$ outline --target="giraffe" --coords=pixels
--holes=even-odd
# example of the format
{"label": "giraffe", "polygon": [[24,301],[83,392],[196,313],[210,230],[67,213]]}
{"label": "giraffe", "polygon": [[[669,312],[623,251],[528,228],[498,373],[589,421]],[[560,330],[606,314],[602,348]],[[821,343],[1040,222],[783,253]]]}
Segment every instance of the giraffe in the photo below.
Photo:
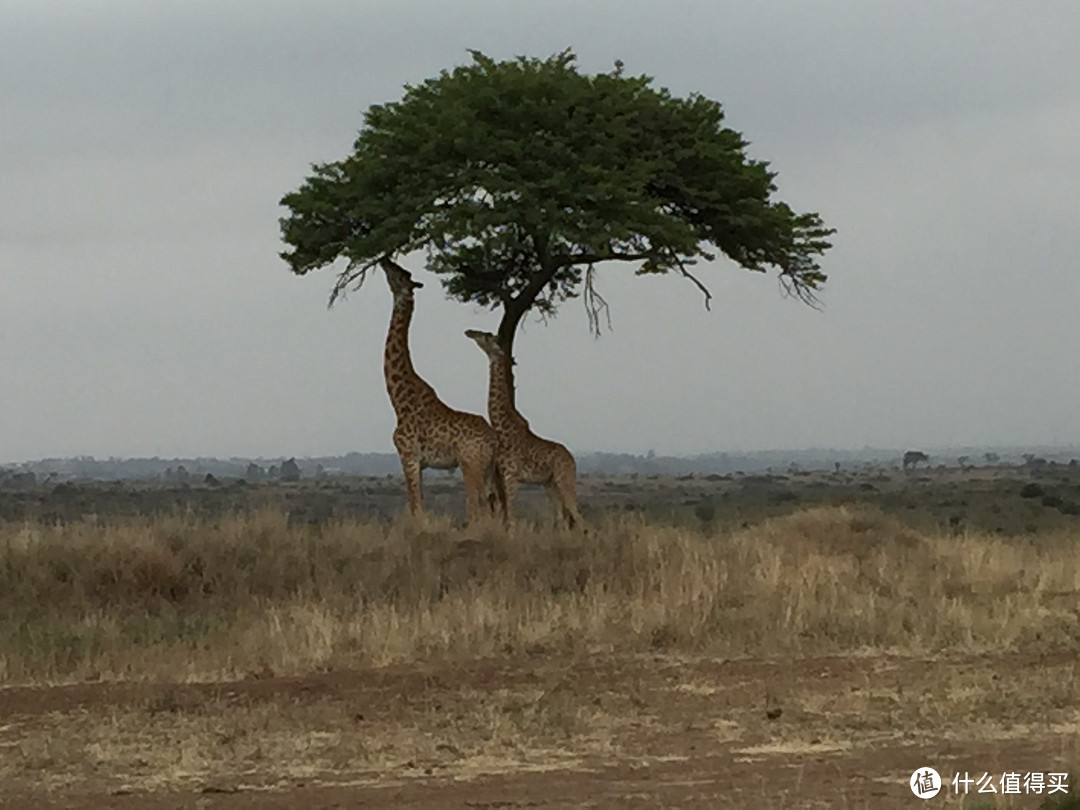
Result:
{"label": "giraffe", "polygon": [[388,393],[397,419],[393,440],[400,457],[405,477],[410,513],[422,512],[422,468],[448,469],[461,468],[466,492],[467,519],[471,521],[486,507],[493,512],[502,500],[501,483],[496,462],[498,440],[491,426],[481,416],[452,409],[439,399],[434,389],[417,374],[412,365],[409,347],[409,332],[414,306],[414,290],[422,286],[409,272],[386,257],[380,263],[393,296],[393,308],[384,351],[384,375]]}
{"label": "giraffe", "polygon": [[556,509],[556,518],[564,520],[569,527],[583,526],[583,520],[577,504],[575,459],[563,444],[541,438],[532,432],[527,421],[514,406],[513,362],[494,334],[468,329],[465,334],[485,352],[489,360],[488,416],[498,438],[499,468],[502,479],[504,517],[510,521],[514,496],[521,482],[544,484]]}

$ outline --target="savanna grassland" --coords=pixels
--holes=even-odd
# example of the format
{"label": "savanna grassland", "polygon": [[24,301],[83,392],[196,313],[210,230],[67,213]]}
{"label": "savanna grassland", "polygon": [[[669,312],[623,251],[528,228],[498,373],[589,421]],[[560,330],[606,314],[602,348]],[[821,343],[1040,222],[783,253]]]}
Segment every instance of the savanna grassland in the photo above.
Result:
{"label": "savanna grassland", "polygon": [[[432,478],[427,490],[434,515],[424,520],[393,518],[404,501],[397,479],[333,479],[295,484],[58,484],[0,492],[0,807],[900,807],[918,803],[906,784],[914,769],[932,765],[949,781],[954,773],[1071,772],[1080,759],[1080,473],[1053,464],[1035,476],[1021,468],[658,478],[585,477],[580,481],[589,534],[556,532],[527,497],[525,521],[508,532],[497,525],[460,526],[460,489],[452,479]],[[1064,807],[1073,797],[993,795],[938,795],[941,807]]]}

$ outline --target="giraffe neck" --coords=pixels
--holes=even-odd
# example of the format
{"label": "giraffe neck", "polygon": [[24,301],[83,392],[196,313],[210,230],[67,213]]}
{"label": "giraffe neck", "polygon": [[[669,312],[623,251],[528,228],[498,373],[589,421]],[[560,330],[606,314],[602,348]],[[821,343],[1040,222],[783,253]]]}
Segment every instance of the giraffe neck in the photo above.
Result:
{"label": "giraffe neck", "polygon": [[489,378],[488,415],[493,428],[498,432],[505,432],[523,428],[528,429],[528,424],[516,409],[514,402],[514,381],[511,360],[506,354],[490,356]]}
{"label": "giraffe neck", "polygon": [[384,375],[388,393],[395,411],[399,413],[402,407],[414,399],[419,390],[427,386],[413,369],[409,347],[409,331],[415,302],[407,300],[395,300],[386,340],[384,355]]}

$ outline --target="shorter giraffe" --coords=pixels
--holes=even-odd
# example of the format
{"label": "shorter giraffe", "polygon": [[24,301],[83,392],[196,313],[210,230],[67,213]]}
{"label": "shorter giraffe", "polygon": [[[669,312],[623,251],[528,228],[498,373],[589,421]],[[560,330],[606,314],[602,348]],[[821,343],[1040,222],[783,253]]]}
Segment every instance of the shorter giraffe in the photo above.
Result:
{"label": "shorter giraffe", "polygon": [[564,445],[539,437],[532,432],[527,421],[515,408],[512,361],[494,334],[468,329],[465,335],[475,341],[489,358],[488,416],[498,438],[499,469],[502,479],[505,518],[509,521],[512,515],[513,501],[520,482],[543,484],[556,507],[557,518],[565,521],[570,528],[584,524],[578,507],[576,489],[576,464],[573,456]]}
{"label": "shorter giraffe", "polygon": [[381,263],[394,299],[392,315],[385,344],[384,374],[389,396],[397,418],[393,439],[401,460],[405,477],[410,511],[414,515],[422,510],[422,468],[451,469],[460,466],[466,491],[467,518],[472,520],[486,510],[495,511],[502,499],[501,481],[496,463],[498,440],[491,426],[480,415],[454,410],[442,402],[432,387],[417,374],[412,365],[409,347],[409,329],[414,308],[414,289],[422,286],[404,268],[385,258]]}

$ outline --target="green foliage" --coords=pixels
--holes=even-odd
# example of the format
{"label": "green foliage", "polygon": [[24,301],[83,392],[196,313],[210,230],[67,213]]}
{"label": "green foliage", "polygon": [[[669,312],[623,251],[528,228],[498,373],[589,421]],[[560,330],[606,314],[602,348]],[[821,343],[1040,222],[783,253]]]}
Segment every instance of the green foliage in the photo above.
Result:
{"label": "green foliage", "polygon": [[1064,500],[1059,495],[1053,494],[1044,494],[1041,500],[1042,505],[1051,508],[1059,508],[1064,504]]}
{"label": "green foliage", "polygon": [[1043,496],[1045,492],[1044,488],[1037,483],[1032,482],[1024,485],[1020,490],[1020,497],[1025,498],[1034,498]]}
{"label": "green foliage", "polygon": [[688,266],[721,252],[748,270],[778,269],[789,291],[810,302],[826,278],[815,259],[831,246],[825,239],[832,233],[815,213],[797,214],[785,203],[772,200],[774,175],[765,163],[747,158],[743,136],[724,126],[721,105],[698,94],[678,99],[643,76],[578,73],[570,50],[543,60],[523,57],[499,63],[474,50],[471,63],[406,89],[403,100],[369,108],[351,156],[316,167],[300,188],[281,199],[289,214],[280,221],[288,266],[300,275],[345,258],[349,263],[335,287],[335,297],[383,256],[425,249],[430,269],[441,275],[446,293],[462,301],[504,309],[504,339],[530,307],[552,314],[560,303],[579,294],[592,264],[610,259],[640,262],[638,273],[689,273]]}

